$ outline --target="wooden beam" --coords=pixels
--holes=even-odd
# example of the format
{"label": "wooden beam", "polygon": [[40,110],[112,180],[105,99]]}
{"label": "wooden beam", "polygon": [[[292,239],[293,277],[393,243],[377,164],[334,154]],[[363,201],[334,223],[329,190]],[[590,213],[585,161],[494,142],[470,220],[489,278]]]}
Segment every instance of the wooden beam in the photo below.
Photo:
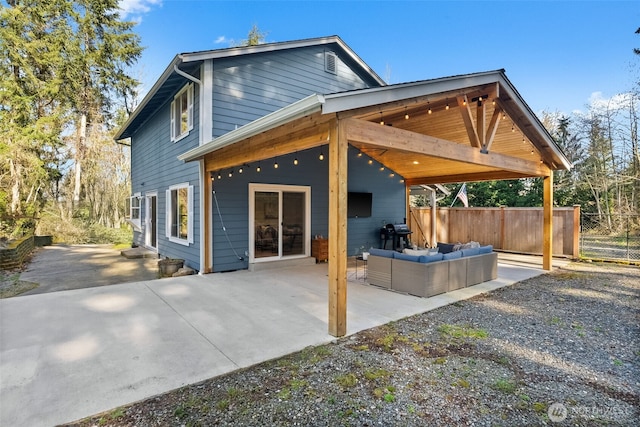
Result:
{"label": "wooden beam", "polygon": [[470,142],[471,146],[478,148],[480,147],[480,139],[478,136],[478,131],[475,126],[472,113],[471,108],[466,95],[456,97],[457,101],[462,117]]}
{"label": "wooden beam", "polygon": [[472,182],[479,181],[500,180],[525,178],[531,176],[508,171],[501,171],[496,171],[447,175],[441,175],[416,178],[405,178],[405,183],[410,186],[449,183]]}
{"label": "wooden beam", "polygon": [[486,134],[485,140],[483,144],[482,150],[488,153],[490,149],[496,134],[502,115],[502,111],[499,105],[498,106],[497,102]]}
{"label": "wooden beam", "polygon": [[375,146],[388,149],[398,150],[476,165],[518,173],[525,176],[546,176],[550,171],[546,164],[496,153],[482,153],[475,148],[427,135],[420,134],[405,130],[356,119],[345,119],[348,141]]}
{"label": "wooden beam", "polygon": [[543,269],[550,271],[552,268],[553,242],[553,172],[550,171],[549,175],[543,178]]}
{"label": "wooden beam", "polygon": [[337,337],[346,335],[347,295],[347,191],[348,165],[348,144],[343,123],[337,123],[332,127],[329,143],[329,224],[328,237],[329,259],[328,271],[329,289],[329,300],[328,333]]}

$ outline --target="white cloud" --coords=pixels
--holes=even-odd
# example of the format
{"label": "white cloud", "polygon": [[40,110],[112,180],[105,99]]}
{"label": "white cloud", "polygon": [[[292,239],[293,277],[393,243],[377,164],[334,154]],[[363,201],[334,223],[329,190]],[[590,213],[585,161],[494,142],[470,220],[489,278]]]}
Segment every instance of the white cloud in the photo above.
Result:
{"label": "white cloud", "polygon": [[214,42],[214,44],[220,44],[227,43],[230,41],[225,37],[227,36],[218,36]]}
{"label": "white cloud", "polygon": [[624,108],[628,106],[630,102],[631,97],[631,93],[622,93],[614,95],[609,98],[604,97],[602,92],[598,91],[597,92],[593,92],[589,98],[589,105],[597,111],[616,110],[614,109]]}
{"label": "white cloud", "polygon": [[[149,12],[153,6],[159,6],[162,4],[162,0],[119,0],[119,6],[122,12],[121,13],[123,19],[130,15],[137,15]],[[139,21],[140,21],[142,17],[138,17],[133,19]]]}

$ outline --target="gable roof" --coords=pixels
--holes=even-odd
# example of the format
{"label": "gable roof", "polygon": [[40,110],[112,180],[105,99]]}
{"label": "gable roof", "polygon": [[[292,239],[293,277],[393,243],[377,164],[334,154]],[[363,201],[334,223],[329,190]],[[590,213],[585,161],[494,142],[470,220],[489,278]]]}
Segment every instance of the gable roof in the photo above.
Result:
{"label": "gable roof", "polygon": [[176,55],[125,123],[113,138],[117,141],[131,137],[140,126],[185,83],[184,77],[179,74],[176,69],[193,76],[205,60],[226,58],[315,46],[328,46],[339,51],[350,66],[359,72],[363,77],[368,79],[370,84],[382,86],[386,84],[339,36],[329,36],[318,38],[305,39],[293,41],[269,43],[251,46],[236,47],[185,53]]}
{"label": "gable roof", "polygon": [[[381,118],[395,129],[402,129],[469,146],[473,125],[469,125],[464,116],[468,112],[457,105],[457,99],[463,97],[471,102],[474,97],[489,95],[499,105],[490,107],[487,115],[491,116],[495,111],[502,111],[508,118],[507,123],[502,123],[495,130],[495,142],[490,149],[495,152],[529,161],[535,149],[541,160],[553,169],[570,169],[570,163],[550,135],[507,78],[503,69],[485,72],[454,76],[323,95],[313,95],[245,125],[179,156],[179,160],[188,161],[196,160],[222,148],[271,130],[305,116],[313,114],[337,114],[342,118],[350,117],[371,122],[379,122]],[[404,165],[412,163],[408,156],[416,155],[371,148],[364,144],[356,147],[404,176],[411,176],[411,169]],[[424,176],[425,171],[421,169],[416,176]],[[436,168],[432,168],[433,175],[439,173]],[[414,120],[405,120],[410,115]],[[526,138],[528,145],[522,145]],[[455,113],[456,108],[463,114]]]}

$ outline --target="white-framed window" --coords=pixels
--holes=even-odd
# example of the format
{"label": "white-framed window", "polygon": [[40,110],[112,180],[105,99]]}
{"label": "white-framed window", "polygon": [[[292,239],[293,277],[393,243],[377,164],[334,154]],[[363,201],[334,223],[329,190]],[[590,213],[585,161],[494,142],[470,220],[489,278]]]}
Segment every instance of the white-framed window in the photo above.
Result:
{"label": "white-framed window", "polygon": [[175,142],[187,136],[193,128],[194,117],[193,106],[194,91],[192,82],[182,88],[174,98],[171,104],[171,140]]}
{"label": "white-framed window", "polygon": [[170,187],[166,192],[166,236],[170,241],[184,245],[188,245],[193,242],[193,187],[187,183],[182,183]]}
{"label": "white-framed window", "polygon": [[132,225],[137,230],[141,229],[141,194],[142,193],[138,192],[129,197],[128,210],[128,220]]}

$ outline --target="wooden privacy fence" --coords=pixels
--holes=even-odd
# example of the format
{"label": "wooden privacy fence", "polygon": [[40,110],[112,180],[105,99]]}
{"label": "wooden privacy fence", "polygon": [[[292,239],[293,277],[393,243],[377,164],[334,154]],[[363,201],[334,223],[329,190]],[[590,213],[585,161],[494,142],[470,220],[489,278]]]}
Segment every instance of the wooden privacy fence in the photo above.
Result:
{"label": "wooden privacy fence", "polygon": [[[543,236],[543,208],[512,208],[508,207],[490,208],[436,208],[436,233],[437,241],[450,243],[476,241],[484,245],[491,244],[495,249],[528,254],[542,254]],[[579,258],[580,206],[553,208],[553,255]],[[419,246],[435,246],[430,243],[431,234],[431,207],[411,207],[407,224],[412,231],[411,240]]]}

